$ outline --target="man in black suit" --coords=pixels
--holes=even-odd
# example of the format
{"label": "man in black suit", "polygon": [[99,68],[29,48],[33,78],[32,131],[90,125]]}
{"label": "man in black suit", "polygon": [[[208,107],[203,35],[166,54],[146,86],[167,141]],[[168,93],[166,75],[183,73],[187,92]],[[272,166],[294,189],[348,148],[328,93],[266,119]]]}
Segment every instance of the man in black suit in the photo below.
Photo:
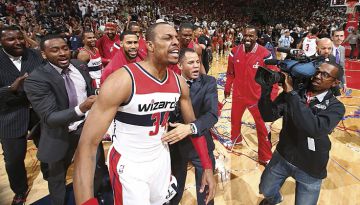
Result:
{"label": "man in black suit", "polygon": [[25,47],[25,40],[23,35],[19,28],[15,26],[10,26],[1,29],[0,34],[2,49],[0,49],[0,117],[1,121],[0,126],[0,138],[4,155],[5,165],[9,180],[11,189],[15,194],[12,205],[21,204],[25,202],[28,189],[26,171],[24,161],[26,153],[27,143],[26,137],[29,130],[32,130],[33,126],[37,123],[38,119],[35,113],[30,108],[30,104],[23,89],[23,81],[34,68],[40,66],[42,62],[42,58],[40,54],[34,50]]}
{"label": "man in black suit", "polygon": [[[217,123],[218,119],[218,98],[216,81],[214,77],[203,74],[200,74],[200,60],[198,55],[193,49],[185,48],[180,51],[179,60],[179,67],[181,71],[181,75],[188,83],[190,87],[190,96],[194,112],[198,122],[196,125],[197,131],[199,136],[204,135],[206,140],[209,154],[211,160],[210,165],[214,169],[215,165],[215,161],[213,153],[215,146],[210,133],[209,129]],[[171,205],[178,205],[182,197],[184,189],[187,172],[187,165],[190,160],[195,168],[195,172],[197,196],[197,200],[199,205],[205,204],[205,192],[200,193],[203,168],[209,165],[200,163],[199,157],[193,145],[191,137],[188,137],[183,140],[176,143],[170,146],[172,174],[176,177],[178,185],[177,194],[171,201]],[[175,116],[171,116],[172,121],[183,121],[176,111]],[[206,204],[209,204],[214,204],[213,200]]]}
{"label": "man in black suit", "polygon": [[[86,65],[76,60],[70,62],[71,52],[64,39],[59,36],[54,35],[44,36],[40,44],[41,54],[48,62],[35,70],[25,81],[24,87],[27,95],[36,113],[39,115],[41,124],[41,136],[37,156],[40,161],[48,163],[48,184],[52,205],[64,205],[66,201],[65,196],[66,196],[65,181],[67,169],[71,163],[73,156],[77,146],[86,112],[91,108],[96,99],[93,88],[91,86],[91,79],[87,71]],[[104,162],[101,167],[98,171],[104,171]],[[103,149],[101,158],[103,162]]]}

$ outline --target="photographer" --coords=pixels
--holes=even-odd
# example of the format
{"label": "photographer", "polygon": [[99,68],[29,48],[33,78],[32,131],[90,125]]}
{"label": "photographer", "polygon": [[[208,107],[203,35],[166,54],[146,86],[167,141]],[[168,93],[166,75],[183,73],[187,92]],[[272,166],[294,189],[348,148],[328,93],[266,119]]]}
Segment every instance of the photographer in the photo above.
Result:
{"label": "photographer", "polygon": [[271,160],[264,170],[259,187],[260,191],[266,198],[259,204],[275,204],[280,203],[283,199],[279,191],[285,180],[291,176],[296,180],[296,195],[295,204],[299,205],[304,204],[316,204],[319,196],[322,181],[327,175],[326,167],[328,162],[331,143],[328,135],[337,125],[344,115],[345,111],[345,107],[332,93],[331,88],[338,86],[343,75],[343,70],[341,66],[332,61],[321,63],[311,79],[310,87],[295,92],[291,78],[287,73],[283,73],[286,77],[283,86],[284,91],[273,101],[270,100],[271,87],[262,86],[262,93],[258,105],[263,121],[272,122],[283,116],[283,123],[279,138],[279,142]]}

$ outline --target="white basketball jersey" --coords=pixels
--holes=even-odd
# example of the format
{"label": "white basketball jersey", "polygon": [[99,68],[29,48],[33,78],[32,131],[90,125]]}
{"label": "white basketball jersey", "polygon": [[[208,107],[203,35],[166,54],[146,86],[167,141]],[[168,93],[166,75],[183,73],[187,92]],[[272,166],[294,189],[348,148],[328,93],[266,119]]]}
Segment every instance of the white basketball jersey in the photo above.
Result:
{"label": "white basketball jersey", "polygon": [[302,50],[304,51],[305,55],[309,57],[315,55],[317,51],[317,46],[316,42],[317,40],[316,36],[307,36],[306,38],[305,36],[302,46]]}
{"label": "white basketball jersey", "polygon": [[137,62],[123,67],[129,72],[132,78],[133,90],[130,101],[126,104],[120,106],[115,117],[115,137],[113,137],[113,144],[118,153],[132,161],[137,162],[147,162],[155,160],[163,153],[164,149],[168,151],[168,144],[162,142],[161,138],[167,129],[168,118],[171,111],[174,111],[180,96],[180,85],[176,74],[168,69],[166,77],[162,82],[152,76],[143,68]]}

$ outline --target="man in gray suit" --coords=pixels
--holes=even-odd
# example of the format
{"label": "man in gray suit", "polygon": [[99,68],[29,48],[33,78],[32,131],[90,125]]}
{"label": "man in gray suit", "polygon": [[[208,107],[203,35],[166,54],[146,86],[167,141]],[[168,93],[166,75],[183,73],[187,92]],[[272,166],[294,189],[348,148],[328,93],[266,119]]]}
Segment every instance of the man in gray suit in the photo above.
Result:
{"label": "man in gray suit", "polygon": [[9,26],[1,29],[0,34],[2,49],[0,49],[0,117],[1,121],[0,126],[0,139],[4,156],[5,166],[8,176],[11,189],[15,194],[12,205],[24,204],[28,190],[27,177],[24,161],[27,147],[27,141],[26,137],[29,130],[32,130],[33,126],[37,123],[38,119],[35,113],[30,109],[30,105],[23,89],[23,80],[32,72],[34,68],[40,66],[42,62],[41,54],[32,49],[25,48],[25,42],[24,35],[17,26]]}
{"label": "man in gray suit", "polygon": [[343,79],[341,82],[344,93],[345,92],[347,87],[346,86],[345,67],[345,47],[341,45],[343,42],[345,37],[344,32],[344,31],[339,29],[334,31],[333,32],[331,38],[333,42],[333,48],[332,53],[334,57],[335,55],[336,61],[336,63],[340,64],[344,69],[344,74]]}
{"label": "man in gray suit", "polygon": [[[49,62],[37,68],[25,81],[24,88],[30,102],[36,113],[39,115],[41,124],[41,136],[37,156],[40,161],[48,164],[48,178],[47,178],[51,201],[52,205],[64,205],[66,201],[65,179],[67,170],[71,162],[72,158],[77,146],[86,112],[91,108],[96,99],[91,83],[91,79],[87,69],[86,65],[76,60],[70,60],[71,52],[64,39],[59,36],[50,35],[43,38],[40,44],[42,57]],[[97,167],[97,171],[103,172],[105,167],[103,155],[101,156],[103,163]]]}

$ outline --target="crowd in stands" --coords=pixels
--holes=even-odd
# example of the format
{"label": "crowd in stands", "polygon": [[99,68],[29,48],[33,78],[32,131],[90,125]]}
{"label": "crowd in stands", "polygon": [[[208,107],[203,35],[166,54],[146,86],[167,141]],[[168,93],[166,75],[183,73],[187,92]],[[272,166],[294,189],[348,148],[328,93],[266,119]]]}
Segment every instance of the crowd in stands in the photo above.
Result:
{"label": "crowd in stands", "polygon": [[319,27],[322,37],[330,36],[331,31],[344,26],[345,20],[345,7],[330,7],[329,1],[323,0],[319,1],[305,0],[301,1],[289,0],[242,1],[234,4],[219,0],[207,1],[181,1],[176,4],[170,1],[159,0],[155,1],[144,0],[140,1],[108,0],[97,1],[93,0],[69,1],[58,0],[40,1],[7,1],[1,0],[0,5],[0,13],[1,19],[0,26],[17,24],[27,33],[30,39],[38,42],[40,37],[50,32],[61,33],[69,39],[73,35],[79,35],[84,30],[93,30],[100,38],[107,22],[115,22],[118,26],[118,32],[125,30],[128,21],[138,21],[144,30],[152,23],[161,18],[175,25],[179,25],[181,21],[191,21],[197,25],[206,28],[204,32],[209,36],[220,36],[224,42],[228,41],[226,34],[231,34],[233,41],[241,37],[240,31],[248,24],[256,25],[259,29],[260,35],[268,29],[272,27],[272,36],[275,44],[286,29],[290,29],[291,36],[297,36],[293,45],[296,45],[297,41],[314,26]]}
{"label": "crowd in stands", "polygon": [[[228,83],[224,91],[225,98],[230,96],[232,82],[235,78],[234,88],[248,90],[255,88],[250,97],[252,105],[242,104],[233,111],[243,113],[246,107],[253,108],[260,96],[257,92],[260,88],[254,80],[248,89],[239,82],[246,82],[255,76],[255,68],[260,67],[259,63],[276,56],[274,47],[300,48],[303,41],[310,39],[314,53],[308,57],[318,54],[328,58],[333,49],[336,64],[346,62],[340,60],[340,53],[345,54],[345,48],[340,47],[344,37],[344,26],[346,21],[344,9],[340,7],[332,8],[327,0],[245,0],[234,2],[219,0],[184,0],[180,1],[152,0],[7,0],[0,0],[0,30],[1,36],[0,55],[9,60],[2,60],[2,69],[8,67],[5,62],[17,69],[24,75],[11,80],[0,77],[3,97],[7,94],[16,95],[19,91],[23,94],[27,110],[33,109],[40,118],[41,134],[44,143],[37,144],[39,160],[47,166],[42,167],[44,179],[48,180],[51,199],[63,198],[64,192],[65,181],[59,179],[65,176],[78,142],[70,142],[59,147],[65,149],[59,151],[67,154],[61,159],[45,154],[58,144],[43,130],[48,129],[57,134],[62,135],[62,131],[76,141],[80,136],[85,113],[90,110],[97,97],[93,94],[102,93],[99,89],[107,76],[126,65],[139,66],[144,62],[144,67],[157,68],[154,64],[160,64],[158,59],[165,59],[163,53],[168,54],[170,61],[161,65],[165,74],[168,68],[183,76],[185,64],[182,60],[186,54],[181,52],[188,49],[195,61],[198,70],[192,73],[197,76],[208,73],[212,56],[215,52],[217,61],[220,55],[229,56],[227,76]],[[251,112],[254,117],[261,136],[267,150],[260,162],[266,165],[271,157],[271,146],[268,138],[268,132],[256,106]],[[75,116],[56,114],[54,118],[48,117],[56,110],[42,105],[40,98],[53,95],[60,99],[68,97],[67,105],[55,105],[71,113]],[[59,85],[41,75],[46,65],[53,70],[58,78],[60,73],[68,95],[47,94],[59,89]],[[94,191],[100,201],[102,197],[101,179],[108,180],[101,175],[106,163],[98,156],[97,169],[95,180],[98,185]],[[12,205],[24,204],[27,193],[27,185],[15,195]],[[345,41],[350,41],[352,59],[355,46],[360,44],[360,37],[355,30]],[[342,79],[342,89],[347,90],[339,67],[335,67],[340,77],[335,78],[328,73],[318,70],[316,75],[331,77],[334,82]],[[34,66],[28,66],[28,72],[24,70],[26,63],[32,59],[27,54],[11,51],[24,50],[24,37],[27,45],[26,51],[34,53]],[[38,80],[51,84],[54,88],[42,93],[35,85]],[[253,74],[243,75],[242,79],[234,77],[235,69],[246,67]],[[232,144],[240,143],[241,134],[240,129],[231,134]],[[149,107],[141,108],[139,103],[139,112],[158,109],[153,99]],[[338,44],[334,48],[330,37],[340,31],[338,39]],[[195,124],[190,122],[191,135],[200,134]],[[189,78],[186,86],[196,88],[196,78]],[[248,54],[254,55],[250,63],[238,58]],[[17,151],[4,148],[5,161],[9,166],[8,153]],[[218,106],[217,91],[214,89],[214,114]],[[27,136],[21,136],[23,146],[22,153],[26,151]],[[168,110],[167,117],[163,116],[161,126],[165,128],[169,112],[174,110]],[[2,97],[1,105],[10,105],[12,101]],[[59,132],[47,124],[51,120],[62,123],[54,123]],[[114,135],[106,135],[114,137],[117,123],[110,125]],[[21,164],[22,174],[25,182],[26,176],[25,167]],[[138,92],[123,98],[132,100],[132,96],[144,93]],[[169,101],[159,101],[161,106],[167,107]],[[141,115],[135,113],[120,112],[130,114],[128,118]],[[212,168],[208,165],[208,176],[212,176]],[[179,44],[170,50],[171,45],[178,40]],[[39,68],[28,77],[30,69]],[[22,81],[26,81],[25,90],[21,89]],[[53,106],[57,100],[51,101],[49,96],[49,105]],[[232,123],[237,126],[242,124],[232,119]],[[213,79],[212,89],[216,88],[216,80]],[[61,174],[55,175],[58,171],[56,167],[61,167]],[[14,172],[9,180],[18,178]],[[213,150],[199,150],[207,154]],[[103,155],[101,143],[98,152]],[[153,24],[165,21],[169,24]],[[159,119],[153,125],[159,127]],[[1,111],[11,110],[4,106]],[[179,84],[174,75],[173,82]],[[232,102],[241,98],[239,94]],[[9,122],[20,121],[9,118]],[[183,116],[186,120],[194,117]],[[280,59],[285,59],[287,55],[282,55]],[[243,40],[243,44],[234,48]],[[321,49],[327,51],[320,54]],[[257,42],[267,47],[259,46]],[[60,192],[55,187],[61,187]],[[49,64],[45,65],[44,58]],[[110,82],[115,78],[109,77]],[[212,139],[209,131],[208,138]],[[63,126],[71,122],[70,126]],[[106,82],[102,88],[106,88]],[[64,203],[59,200],[58,204]]]}

